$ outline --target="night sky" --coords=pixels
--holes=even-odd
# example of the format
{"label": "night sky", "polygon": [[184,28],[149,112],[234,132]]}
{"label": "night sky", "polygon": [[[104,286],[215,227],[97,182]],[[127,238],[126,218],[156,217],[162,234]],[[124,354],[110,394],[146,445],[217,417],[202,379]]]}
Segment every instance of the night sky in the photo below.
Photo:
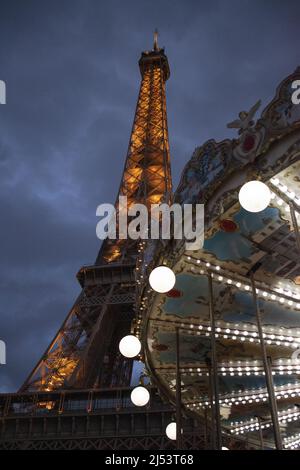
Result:
{"label": "night sky", "polygon": [[96,237],[96,207],[103,202],[114,202],[124,164],[140,81],[138,62],[141,50],[152,49],[154,28],[159,29],[159,45],[164,47],[169,60],[171,76],[167,84],[167,100],[172,169],[175,186],[178,182],[181,170],[195,148],[211,138],[218,140],[236,135],[236,131],[226,129],[226,124],[236,118],[239,111],[250,108],[260,97],[264,107],[273,96],[276,86],[299,65],[299,31],[300,5],[298,1],[255,0],[247,1],[236,0],[208,1],[174,0],[146,1],[54,0],[32,1],[0,0],[0,79],[7,83],[7,105],[0,105],[0,188],[1,213],[0,274],[0,338],[7,344],[7,364],[0,366],[0,391],[16,391],[46,348],[70,309],[80,289],[74,275],[81,266],[95,261],[100,242]]}

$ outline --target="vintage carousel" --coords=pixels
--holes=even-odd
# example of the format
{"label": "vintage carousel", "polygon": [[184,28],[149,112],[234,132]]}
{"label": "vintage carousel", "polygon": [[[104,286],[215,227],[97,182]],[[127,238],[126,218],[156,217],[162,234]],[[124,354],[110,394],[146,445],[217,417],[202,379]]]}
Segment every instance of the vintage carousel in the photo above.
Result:
{"label": "vintage carousel", "polygon": [[[260,105],[260,101],[248,112],[241,112],[238,119],[227,126],[238,129],[238,138],[218,143],[211,139],[196,150],[185,167],[173,201],[181,203],[205,203],[205,239],[203,248],[197,251],[185,251],[184,242],[177,240],[141,243],[139,260],[137,266],[137,280],[140,292],[137,318],[132,332],[142,340],[147,372],[162,394],[174,404],[174,421],[177,425],[176,436],[179,440],[183,417],[190,414],[206,425],[210,436],[210,448],[235,448],[237,441],[247,442],[247,448],[278,449],[297,449],[300,444],[300,241],[299,233],[300,212],[300,105],[292,104],[293,82],[300,79],[300,67],[281,83],[274,98],[255,123],[254,116]],[[255,212],[245,209],[239,202],[240,189],[249,181],[264,183],[270,189],[271,199],[266,208]],[[167,265],[177,277],[174,287],[166,293],[156,293],[149,285],[148,279],[151,271],[158,265]],[[250,207],[256,197],[252,190],[247,196]]]}

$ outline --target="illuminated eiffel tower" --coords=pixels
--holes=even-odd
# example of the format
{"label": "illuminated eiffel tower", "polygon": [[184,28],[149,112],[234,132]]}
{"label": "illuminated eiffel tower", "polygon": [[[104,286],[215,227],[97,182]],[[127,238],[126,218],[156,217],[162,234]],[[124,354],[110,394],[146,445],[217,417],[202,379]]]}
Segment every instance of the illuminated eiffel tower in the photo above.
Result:
{"label": "illuminated eiffel tower", "polygon": [[[135,263],[137,255],[137,241],[127,240],[112,240],[106,239],[102,245],[95,265],[82,267],[77,275],[82,291],[57,334],[42,357],[21,388],[21,391],[66,389],[73,388],[86,388],[104,386],[124,386],[130,384],[132,362],[123,358],[118,350],[118,343],[125,334],[130,332],[131,324],[134,317],[135,289]],[[127,196],[128,208],[134,203],[142,203],[148,206],[170,199],[172,187],[171,178],[166,105],[165,84],[170,75],[168,61],[163,49],[158,47],[157,32],[155,32],[153,50],[142,52],[139,65],[142,78],[124,170],[118,195]]]}
{"label": "illuminated eiffel tower", "polygon": [[[172,449],[176,444],[168,439],[165,432],[166,427],[174,418],[174,406],[158,394],[157,387],[148,385],[150,400],[146,407],[134,407],[130,399],[133,383],[133,366],[141,357],[134,361],[124,358],[119,352],[118,344],[121,338],[130,332],[134,333],[138,321],[134,311],[139,296],[135,276],[138,260],[139,240],[106,240],[102,245],[94,265],[81,267],[77,275],[82,291],[58,332],[38,363],[17,393],[0,395],[0,449],[66,450],[81,449],[123,450]],[[151,203],[170,202],[172,190],[166,107],[165,84],[170,75],[168,61],[163,49],[158,47],[156,31],[152,50],[143,52],[139,61],[139,65],[142,78],[124,170],[118,195],[127,196],[128,208],[134,203],[145,203],[149,210]],[[185,433],[183,439],[186,449],[204,448],[206,439],[194,420],[184,417]]]}

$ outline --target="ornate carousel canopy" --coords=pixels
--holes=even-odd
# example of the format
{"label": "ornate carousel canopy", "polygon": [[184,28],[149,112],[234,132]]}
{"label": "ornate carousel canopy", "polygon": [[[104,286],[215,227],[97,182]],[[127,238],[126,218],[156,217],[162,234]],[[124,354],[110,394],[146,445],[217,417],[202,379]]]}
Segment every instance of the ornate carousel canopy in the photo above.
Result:
{"label": "ornate carousel canopy", "polygon": [[[140,290],[139,312],[134,332],[144,340],[146,364],[162,394],[175,403],[176,379],[176,332],[179,332],[181,396],[184,412],[199,418],[210,417],[211,409],[215,404],[212,394],[212,330],[211,313],[213,312],[219,410],[222,433],[232,438],[243,437],[255,445],[263,435],[265,448],[274,448],[274,430],[266,372],[257,322],[257,306],[260,314],[263,339],[275,398],[275,409],[283,448],[297,448],[300,444],[300,250],[298,227],[300,220],[300,106],[292,103],[292,82],[300,79],[300,67],[280,84],[274,98],[263,111],[255,123],[254,116],[261,103],[256,103],[249,112],[241,112],[238,119],[227,126],[238,130],[238,137],[218,143],[211,139],[196,150],[185,167],[174,200],[180,203],[205,203],[205,241],[202,250],[186,252],[183,241],[172,240],[166,244],[150,242],[140,244],[140,258],[137,268],[137,280]],[[271,202],[265,210],[255,213],[247,211],[240,206],[238,195],[243,184],[252,180],[259,180],[267,185],[271,192]],[[159,264],[167,264],[176,275],[176,283],[173,289],[165,294],[154,293],[147,282],[149,271]]]}

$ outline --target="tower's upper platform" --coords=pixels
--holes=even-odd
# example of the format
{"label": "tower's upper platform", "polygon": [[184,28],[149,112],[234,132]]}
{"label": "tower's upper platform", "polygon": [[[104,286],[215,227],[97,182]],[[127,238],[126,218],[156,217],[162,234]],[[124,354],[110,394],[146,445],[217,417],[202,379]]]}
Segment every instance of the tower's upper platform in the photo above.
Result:
{"label": "tower's upper platform", "polygon": [[139,63],[141,74],[143,76],[145,70],[151,65],[156,62],[162,69],[164,73],[164,80],[166,81],[170,75],[170,71],[167,57],[164,52],[164,48],[159,48],[157,38],[157,31],[155,31],[154,36],[154,40],[153,49],[149,51],[143,51],[140,58]]}

